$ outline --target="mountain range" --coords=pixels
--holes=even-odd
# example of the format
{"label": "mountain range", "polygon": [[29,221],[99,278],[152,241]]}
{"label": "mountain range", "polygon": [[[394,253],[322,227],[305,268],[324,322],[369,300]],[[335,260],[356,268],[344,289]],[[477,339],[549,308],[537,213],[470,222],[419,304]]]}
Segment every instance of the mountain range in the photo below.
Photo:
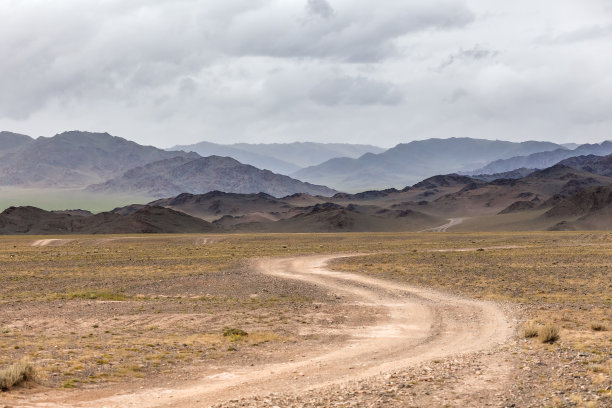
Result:
{"label": "mountain range", "polygon": [[612,141],[605,141],[599,144],[583,144],[571,150],[565,148],[561,148],[549,151],[542,151],[524,155],[519,155],[509,158],[501,158],[471,172],[468,174],[487,174],[511,171],[520,168],[533,168],[542,169],[553,165],[565,159],[577,156],[586,155],[591,155],[604,156],[612,153]]}
{"label": "mountain range", "polygon": [[484,165],[494,160],[520,155],[565,148],[555,143],[529,141],[520,143],[467,138],[450,138],[448,139],[430,139],[401,144],[378,154],[368,153],[356,159],[348,158],[335,158],[318,165],[306,168],[291,174],[291,176],[308,182],[328,185],[338,190],[354,192],[370,189],[406,186],[427,177],[437,174],[470,170]]}
{"label": "mountain range", "polygon": [[[606,175],[612,173],[612,155],[604,157],[584,156],[514,178],[498,178],[491,180],[456,174],[437,175],[401,189],[370,190],[357,193],[337,193],[330,197],[301,193],[278,197],[263,193],[242,194],[213,191],[202,194],[183,193],[146,204],[130,205],[96,215],[81,211],[47,212],[29,207],[10,208],[0,215],[0,233],[91,233],[128,231],[153,232],[325,232],[348,231],[417,231],[434,229],[446,223],[450,216],[464,221],[452,225],[461,230],[503,230],[603,228],[612,228],[612,178]],[[172,159],[188,164],[190,159]]]}
{"label": "mountain range", "polygon": [[341,157],[357,158],[366,153],[382,153],[385,149],[376,146],[355,144],[302,142],[261,144],[238,143],[229,145],[224,145],[207,142],[202,142],[190,145],[180,145],[174,146],[169,150],[193,151],[204,157],[213,155],[231,157],[244,164],[248,164],[261,169],[267,169],[277,173],[290,174],[305,167],[319,164],[332,158]]}
{"label": "mountain range", "polygon": [[4,148],[7,139],[2,138],[0,150],[5,152],[0,156],[0,185],[46,188],[51,187],[83,187],[89,184],[102,182],[135,167],[159,160],[178,156],[196,158],[198,154],[179,151],[166,151],[150,146],[143,146],[131,141],[104,133],[95,133],[72,131],[62,133],[50,138],[42,137],[28,140],[21,137],[17,146],[10,149]]}

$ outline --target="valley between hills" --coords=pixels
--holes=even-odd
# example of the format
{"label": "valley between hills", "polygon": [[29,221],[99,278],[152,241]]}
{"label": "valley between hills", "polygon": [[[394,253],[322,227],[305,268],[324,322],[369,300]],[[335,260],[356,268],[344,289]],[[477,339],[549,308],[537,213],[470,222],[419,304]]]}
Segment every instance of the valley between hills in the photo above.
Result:
{"label": "valley between hills", "polygon": [[[37,139],[5,132],[0,133],[0,190],[5,208],[0,219],[0,407],[354,407],[359,406],[540,407],[607,407],[612,405],[612,285],[612,166],[610,143],[568,147],[546,142],[509,142],[459,138],[412,142],[384,150],[372,145],[274,144],[274,171],[251,164],[265,159],[266,146],[205,144],[162,150],[105,134],[74,131]],[[233,152],[246,162],[197,150]]]}

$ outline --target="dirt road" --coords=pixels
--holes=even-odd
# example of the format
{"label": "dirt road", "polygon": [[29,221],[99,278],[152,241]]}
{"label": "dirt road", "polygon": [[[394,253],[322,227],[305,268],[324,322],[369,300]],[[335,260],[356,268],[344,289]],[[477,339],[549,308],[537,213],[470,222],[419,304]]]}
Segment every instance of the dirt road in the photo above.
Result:
{"label": "dirt road", "polygon": [[436,227],[435,227],[420,231],[421,232],[445,232],[450,228],[457,225],[461,224],[466,218],[465,217],[461,217],[459,218],[451,218],[448,220],[449,222],[443,225]]}
{"label": "dirt road", "polygon": [[365,325],[346,333],[350,338],[343,346],[334,350],[310,350],[290,361],[269,365],[249,367],[226,367],[214,375],[204,374],[200,380],[186,384],[172,385],[167,388],[129,389],[116,387],[108,389],[88,391],[51,391],[21,405],[14,403],[10,406],[47,407],[73,406],[78,407],[171,407],[204,406],[234,399],[280,392],[298,393],[335,384],[341,384],[416,365],[422,362],[490,349],[508,340],[513,329],[502,311],[493,303],[460,298],[434,291],[350,273],[335,272],[328,269],[325,263],[341,255],[331,256],[315,256],[260,260],[255,266],[261,273],[288,279],[302,280],[325,288],[348,304],[370,305],[386,308],[387,316],[372,325]]}

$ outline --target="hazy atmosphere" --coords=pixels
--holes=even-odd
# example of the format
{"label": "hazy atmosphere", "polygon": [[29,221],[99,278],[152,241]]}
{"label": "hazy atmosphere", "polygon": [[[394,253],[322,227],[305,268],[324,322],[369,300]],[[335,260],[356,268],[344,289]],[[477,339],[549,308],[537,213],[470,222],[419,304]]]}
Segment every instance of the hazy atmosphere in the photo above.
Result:
{"label": "hazy atmosphere", "polygon": [[285,1],[258,0],[212,1],[60,1],[51,2],[31,1],[4,1],[0,3],[0,88],[0,129],[45,137],[69,129],[109,132],[141,143],[164,147],[207,140],[214,142],[280,142],[303,141],[368,143],[388,147],[415,139],[460,136],[519,141],[531,139],[581,143],[608,140],[612,124],[612,53],[608,52],[612,34],[612,7],[608,1],[534,1],[494,2],[484,0],[406,1],[319,0]]}
{"label": "hazy atmosphere", "polygon": [[0,0],[0,393],[0,407],[93,408],[262,408],[431,407],[612,408],[612,1],[358,0]]}

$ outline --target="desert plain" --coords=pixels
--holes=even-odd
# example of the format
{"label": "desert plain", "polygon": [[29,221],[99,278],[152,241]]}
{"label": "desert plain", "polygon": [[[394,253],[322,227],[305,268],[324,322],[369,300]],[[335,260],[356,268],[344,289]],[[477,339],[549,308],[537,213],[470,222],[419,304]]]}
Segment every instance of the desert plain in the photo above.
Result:
{"label": "desert plain", "polygon": [[29,371],[24,381],[6,385],[0,395],[0,407],[155,407],[160,406],[273,407],[429,407],[612,407],[612,232],[575,232],[234,234],[0,236],[0,376],[18,368]]}

